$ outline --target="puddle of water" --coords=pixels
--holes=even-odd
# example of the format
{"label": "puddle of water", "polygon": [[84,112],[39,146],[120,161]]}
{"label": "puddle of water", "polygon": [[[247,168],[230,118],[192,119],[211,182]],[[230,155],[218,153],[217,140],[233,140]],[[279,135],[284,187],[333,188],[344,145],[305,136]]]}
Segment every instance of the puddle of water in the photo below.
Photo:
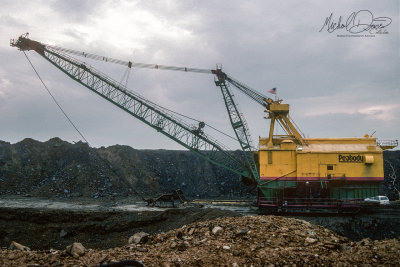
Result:
{"label": "puddle of water", "polygon": [[222,205],[206,205],[207,208],[217,208],[223,210],[227,210],[232,211],[245,215],[257,215],[257,211],[253,210],[250,206],[240,206],[226,205],[228,206]]}
{"label": "puddle of water", "polygon": [[17,208],[25,208],[48,209],[57,209],[80,210],[95,210],[100,208],[100,205],[94,204],[84,204],[86,205],[55,201],[48,200],[42,199],[0,199],[0,207]]}
{"label": "puddle of water", "polygon": [[133,204],[116,206],[113,208],[117,210],[128,211],[161,211],[168,210],[164,208],[152,207],[146,206],[146,204],[142,203],[138,204]]}
{"label": "puddle of water", "polygon": [[117,203],[101,204],[91,204],[87,203],[83,204],[75,203],[60,201],[53,201],[48,199],[26,198],[21,198],[17,199],[0,199],[0,207],[15,208],[47,209],[57,209],[77,211],[116,211],[114,210],[123,211],[162,211],[166,209],[156,207],[152,207],[146,206],[146,203],[139,202],[131,204],[124,204],[122,205]]}
{"label": "puddle of water", "polygon": [[[93,203],[74,203],[73,200],[65,201],[54,201],[49,199],[33,198],[13,198],[11,199],[0,199],[0,207],[15,208],[47,209],[54,209],[78,211],[135,211],[139,212],[146,211],[164,211],[171,208],[150,207],[144,202],[135,202],[127,204],[121,204],[117,202],[93,204]],[[258,213],[249,206],[242,205],[238,206],[230,205],[206,204],[205,208],[217,208],[223,210],[228,210],[247,215],[255,215]],[[80,200],[75,201],[80,202]]]}

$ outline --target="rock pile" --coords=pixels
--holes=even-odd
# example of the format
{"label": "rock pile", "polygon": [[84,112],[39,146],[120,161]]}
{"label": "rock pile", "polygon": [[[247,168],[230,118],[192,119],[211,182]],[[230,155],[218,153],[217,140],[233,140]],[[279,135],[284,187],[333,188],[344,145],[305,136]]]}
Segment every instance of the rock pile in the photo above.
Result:
{"label": "rock pile", "polygon": [[139,242],[132,242],[123,247],[104,250],[87,250],[85,254],[77,258],[70,256],[64,251],[13,251],[3,249],[0,254],[0,264],[5,266],[14,265],[35,264],[53,266],[56,262],[60,266],[83,265],[92,266],[124,260],[139,260],[147,266],[302,266],[398,266],[398,260],[400,256],[400,239],[373,241],[366,239],[359,242],[353,242],[322,227],[313,225],[305,221],[295,219],[273,216],[245,216],[247,217],[223,218],[190,224],[163,234],[146,235],[146,239]]}

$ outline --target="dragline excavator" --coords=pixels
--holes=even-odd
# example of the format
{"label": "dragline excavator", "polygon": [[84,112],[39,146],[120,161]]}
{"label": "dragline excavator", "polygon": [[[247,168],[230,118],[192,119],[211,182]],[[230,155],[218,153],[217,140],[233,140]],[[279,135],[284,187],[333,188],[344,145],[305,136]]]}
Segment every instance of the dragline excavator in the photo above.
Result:
{"label": "dragline excavator", "polygon": [[[223,72],[221,67],[212,70],[141,63],[120,60],[45,44],[31,39],[26,34],[10,41],[10,45],[24,51],[33,50],[71,78],[141,121],[212,163],[240,175],[245,183],[255,185],[258,189],[258,205],[260,209],[270,211],[299,211],[323,209],[333,211],[351,210],[359,208],[362,199],[379,194],[379,183],[383,180],[383,168],[382,149],[396,147],[398,141],[389,141],[378,145],[376,139],[367,135],[362,138],[305,138],[289,115],[289,104],[283,104],[281,99],[271,99]],[[171,110],[162,107],[130,90],[125,86],[83,62],[72,56],[77,56],[126,66],[130,68],[141,68],[201,73],[214,75],[215,84],[220,88],[233,130],[243,152],[240,156],[227,149],[219,142],[204,132],[204,121],[194,127],[175,115]],[[258,151],[254,149],[244,117],[239,111],[230,89],[231,86],[242,92],[264,108],[270,120],[269,137],[260,139]],[[274,135],[276,124],[280,124],[286,135]]]}

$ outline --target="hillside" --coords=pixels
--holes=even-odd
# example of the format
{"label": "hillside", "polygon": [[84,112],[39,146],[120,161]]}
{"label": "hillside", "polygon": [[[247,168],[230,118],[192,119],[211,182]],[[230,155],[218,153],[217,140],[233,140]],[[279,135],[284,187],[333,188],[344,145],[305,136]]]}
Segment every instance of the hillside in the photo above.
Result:
{"label": "hillside", "polygon": [[[151,150],[138,150],[128,146],[116,145],[108,147],[92,148],[86,144],[80,142],[72,144],[57,138],[53,138],[45,142],[41,142],[27,138],[15,144],[0,141],[0,194],[29,195],[43,197],[76,197],[80,196],[96,198],[118,196],[138,197],[137,192],[146,196],[153,196],[179,188],[190,198],[242,198],[251,196],[248,188],[242,184],[239,177],[222,168],[213,165],[189,151]],[[398,199],[398,194],[394,188],[400,188],[399,178],[393,182],[393,177],[400,177],[400,151],[384,151],[385,165],[385,181],[382,187],[382,194],[387,195],[392,199]]]}
{"label": "hillside", "polygon": [[0,194],[6,194],[27,195],[49,197],[75,197],[80,196],[96,198],[114,196],[136,196],[135,191],[148,196],[152,196],[181,188],[187,196],[192,198],[243,197],[247,195],[248,188],[242,185],[240,178],[221,168],[215,166],[188,151],[148,150],[137,150],[127,146],[116,145],[108,147],[92,148],[84,143],[71,144],[58,138],[53,138],[46,142],[40,142],[28,138],[15,144],[0,141]]}

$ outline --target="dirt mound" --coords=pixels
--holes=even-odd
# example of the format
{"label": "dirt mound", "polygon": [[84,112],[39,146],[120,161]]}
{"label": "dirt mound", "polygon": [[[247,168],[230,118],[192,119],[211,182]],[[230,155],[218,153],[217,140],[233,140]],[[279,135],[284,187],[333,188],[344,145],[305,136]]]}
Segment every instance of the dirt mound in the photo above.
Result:
{"label": "dirt mound", "polygon": [[400,255],[400,240],[396,239],[380,241],[373,241],[366,239],[359,242],[353,242],[322,227],[313,225],[305,221],[295,219],[273,216],[247,216],[236,218],[223,218],[190,224],[163,234],[154,234],[146,237],[136,244],[131,244],[118,248],[104,250],[90,249],[82,256],[74,258],[63,251],[54,250],[44,251],[23,251],[1,250],[0,257],[0,264],[5,266],[35,264],[42,266],[94,266],[115,261],[134,259],[142,261],[146,266],[305,266],[320,266],[324,265],[333,266],[398,266],[398,259]]}

